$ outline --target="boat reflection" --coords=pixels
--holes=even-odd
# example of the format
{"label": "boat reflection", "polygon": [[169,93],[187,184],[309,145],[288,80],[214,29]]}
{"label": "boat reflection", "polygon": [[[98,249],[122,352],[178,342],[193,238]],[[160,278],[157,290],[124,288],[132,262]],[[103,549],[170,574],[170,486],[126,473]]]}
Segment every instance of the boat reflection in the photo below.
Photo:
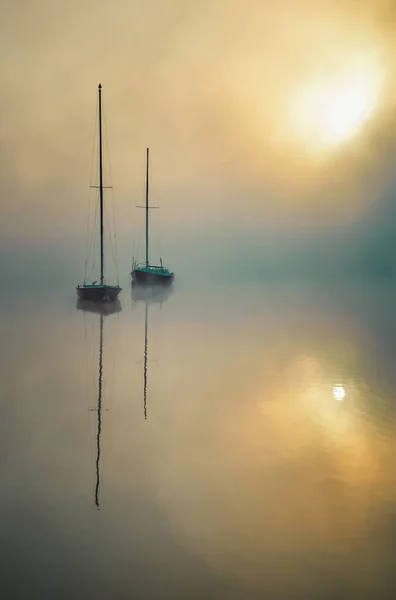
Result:
{"label": "boat reflection", "polygon": [[173,286],[161,286],[157,285],[155,286],[140,285],[132,281],[131,290],[132,303],[143,301],[149,303],[158,303],[162,304],[164,302],[172,295],[174,291]]}
{"label": "boat reflection", "polygon": [[89,301],[78,300],[76,308],[85,312],[92,313],[100,315],[99,353],[98,378],[98,394],[97,407],[89,410],[97,410],[97,424],[96,447],[95,469],[96,473],[95,492],[95,505],[99,511],[100,479],[101,438],[102,428],[102,418],[103,406],[102,389],[103,367],[103,350],[104,328],[104,318],[113,314],[119,313],[122,309],[120,301],[116,300],[112,302],[107,302],[101,303]]}
{"label": "boat reflection", "polygon": [[163,304],[173,292],[173,288],[170,286],[142,286],[133,282],[131,287],[132,307],[137,302],[144,302],[145,306],[144,337],[143,384],[143,396],[144,418],[147,419],[147,392],[148,370],[148,325],[149,303],[159,303],[161,309]]}
{"label": "boat reflection", "polygon": [[333,395],[335,400],[339,401],[343,401],[345,397],[346,393],[344,386],[341,384],[337,384],[333,386]]}
{"label": "boat reflection", "polygon": [[122,307],[120,302],[117,298],[115,301],[109,302],[105,302],[101,303],[92,301],[80,300],[77,301],[76,308],[85,312],[94,313],[99,314],[103,316],[109,316],[118,313],[122,311]]}

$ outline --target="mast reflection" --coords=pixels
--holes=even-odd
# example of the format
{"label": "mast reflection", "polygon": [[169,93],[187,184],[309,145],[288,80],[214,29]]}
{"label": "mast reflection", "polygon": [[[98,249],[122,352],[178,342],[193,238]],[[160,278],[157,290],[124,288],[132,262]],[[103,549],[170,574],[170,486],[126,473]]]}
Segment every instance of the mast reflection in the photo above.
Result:
{"label": "mast reflection", "polygon": [[98,395],[97,408],[89,410],[97,410],[96,456],[95,463],[96,478],[95,487],[95,505],[99,511],[100,479],[101,438],[102,428],[102,387],[103,365],[103,350],[104,318],[113,314],[119,313],[122,309],[119,299],[112,302],[101,303],[79,300],[78,299],[76,308],[85,312],[99,314],[100,318],[99,351],[98,386]]}
{"label": "mast reflection", "polygon": [[148,321],[149,307],[150,303],[159,303],[161,310],[163,302],[165,302],[173,292],[173,288],[170,286],[144,286],[132,283],[131,289],[132,303],[132,308],[136,302],[144,302],[145,306],[144,346],[143,375],[143,398],[144,418],[147,419],[147,394],[148,372]]}

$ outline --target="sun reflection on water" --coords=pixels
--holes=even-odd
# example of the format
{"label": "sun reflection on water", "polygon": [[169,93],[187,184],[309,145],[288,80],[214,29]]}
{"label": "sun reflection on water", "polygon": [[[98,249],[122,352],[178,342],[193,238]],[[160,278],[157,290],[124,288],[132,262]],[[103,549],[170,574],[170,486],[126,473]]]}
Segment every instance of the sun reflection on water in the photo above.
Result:
{"label": "sun reflection on water", "polygon": [[339,401],[343,401],[345,397],[346,393],[345,388],[340,384],[335,384],[333,388],[333,395],[335,399]]}

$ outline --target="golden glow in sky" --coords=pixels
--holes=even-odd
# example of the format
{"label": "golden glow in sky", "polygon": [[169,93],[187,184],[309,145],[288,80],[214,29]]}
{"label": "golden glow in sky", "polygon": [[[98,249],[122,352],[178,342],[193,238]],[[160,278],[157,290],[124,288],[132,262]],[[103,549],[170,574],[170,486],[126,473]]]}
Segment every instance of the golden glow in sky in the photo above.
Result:
{"label": "golden glow in sky", "polygon": [[[223,229],[224,216],[239,213],[268,217],[269,213],[286,218],[317,219],[361,214],[373,201],[372,193],[361,189],[361,173],[371,169],[369,178],[375,190],[382,186],[382,156],[388,162],[389,127],[395,110],[394,37],[385,22],[390,0],[280,0],[276,3],[259,0],[213,0],[209,2],[170,0],[120,1],[115,8],[102,0],[93,14],[90,0],[69,0],[48,12],[49,0],[36,3],[10,3],[0,24],[1,40],[0,69],[7,84],[2,97],[2,112],[7,115],[0,133],[0,144],[4,150],[2,189],[12,192],[12,203],[6,191],[0,200],[2,226],[13,232],[54,232],[54,220],[72,234],[86,226],[81,214],[86,178],[90,171],[98,81],[102,82],[119,230],[127,236],[144,188],[144,149],[149,145],[153,153],[153,201],[164,207],[171,229],[182,222],[195,227],[196,219],[218,221]],[[62,190],[62,197],[53,202],[53,189]],[[337,193],[327,185],[330,179],[338,185]]]}
{"label": "golden glow in sky", "polygon": [[378,106],[385,77],[384,71],[380,64],[371,57],[364,57],[359,61],[350,59],[346,53],[343,65],[333,73],[325,73],[316,75],[301,84],[296,93],[291,99],[290,113],[291,124],[300,140],[309,151],[319,152],[333,149],[357,136],[369,119],[373,117]]}

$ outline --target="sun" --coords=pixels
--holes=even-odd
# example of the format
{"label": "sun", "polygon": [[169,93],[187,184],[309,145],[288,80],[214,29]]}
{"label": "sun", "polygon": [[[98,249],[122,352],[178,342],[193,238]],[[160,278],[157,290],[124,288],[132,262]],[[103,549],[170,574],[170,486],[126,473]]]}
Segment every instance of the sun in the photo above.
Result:
{"label": "sun", "polygon": [[368,62],[364,65],[345,65],[336,72],[326,76],[322,75],[314,77],[310,81],[303,83],[292,96],[290,113],[293,128],[296,134],[306,147],[315,152],[330,150],[350,140],[359,134],[367,122],[374,114],[378,105],[384,78],[383,73],[378,64]]}

